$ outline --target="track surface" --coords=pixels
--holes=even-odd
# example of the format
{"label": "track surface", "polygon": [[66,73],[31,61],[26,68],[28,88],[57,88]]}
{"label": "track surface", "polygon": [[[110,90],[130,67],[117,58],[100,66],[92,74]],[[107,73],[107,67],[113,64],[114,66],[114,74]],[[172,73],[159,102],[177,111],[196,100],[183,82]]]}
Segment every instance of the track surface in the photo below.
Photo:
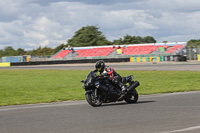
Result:
{"label": "track surface", "polygon": [[109,104],[104,104],[103,106],[94,108],[89,105],[84,101],[68,102],[45,104],[26,105],[18,106],[14,106],[0,107],[0,125],[1,133],[119,133],[123,132],[128,133],[198,133],[200,132],[200,104],[199,99],[200,95],[200,91],[195,92],[190,92],[178,93],[141,96],[139,102],[136,104],[127,104],[124,102]]}
{"label": "track surface", "polygon": [[[46,104],[39,104],[15,106],[0,107],[0,132],[3,133],[95,133],[119,133],[123,132],[130,133],[200,133],[200,104],[199,99],[200,95],[200,91],[195,92],[189,92],[166,94],[144,96],[140,96],[139,100],[137,104],[127,104],[124,102],[109,104],[105,104],[102,106],[97,108],[93,108],[84,101],[76,101],[56,103]],[[174,63],[168,62],[170,63],[159,63],[155,64],[149,63],[108,63],[108,65],[118,70],[176,70],[183,71],[187,70],[192,71],[200,71],[200,62],[194,62]],[[70,70],[94,70],[94,63],[92,64],[66,64],[62,65],[38,66],[3,67],[1,69],[47,69]]]}

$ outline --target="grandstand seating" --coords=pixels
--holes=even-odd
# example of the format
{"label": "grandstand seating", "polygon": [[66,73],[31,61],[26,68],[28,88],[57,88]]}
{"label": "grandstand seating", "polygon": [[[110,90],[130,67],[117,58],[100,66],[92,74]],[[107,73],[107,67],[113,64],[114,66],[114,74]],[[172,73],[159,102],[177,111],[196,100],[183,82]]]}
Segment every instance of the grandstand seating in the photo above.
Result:
{"label": "grandstand seating", "polygon": [[184,45],[174,45],[174,46],[167,50],[165,53],[171,53],[179,49],[184,47]]}
{"label": "grandstand seating", "polygon": [[170,46],[165,45],[161,46],[148,45],[144,46],[146,45],[142,45],[140,46],[128,46],[128,48],[124,48],[122,49],[123,55],[130,55],[145,54],[149,54],[153,52],[154,51],[158,50],[159,46],[160,47],[168,48]]}
{"label": "grandstand seating", "polygon": [[100,48],[96,48],[88,49],[84,49],[76,50],[77,56],[75,57],[83,57],[98,56],[107,56],[115,50],[116,49],[114,49],[111,47],[107,47],[103,48],[104,47]]}
{"label": "grandstand seating", "polygon": [[63,58],[67,55],[73,51],[71,50],[64,50],[62,51],[52,58]]}
{"label": "grandstand seating", "polygon": [[[155,45],[151,44],[145,45],[142,44],[138,45],[128,45],[127,47],[115,48],[111,47],[113,46],[101,47],[89,47],[75,48],[74,52],[73,57],[90,57],[103,56],[107,56],[111,54],[111,52],[113,56],[113,54],[128,55],[135,55],[146,54],[150,54],[155,52],[166,53],[172,53],[172,52],[181,48],[185,47],[186,46],[182,44],[178,45],[172,45],[172,47],[166,44],[167,45]],[[54,58],[63,58],[68,55],[68,54],[72,52],[72,50],[64,50],[62,51],[53,57]],[[122,52],[120,53],[119,54],[117,50],[117,49],[121,49]],[[115,50],[117,53],[114,53]]]}

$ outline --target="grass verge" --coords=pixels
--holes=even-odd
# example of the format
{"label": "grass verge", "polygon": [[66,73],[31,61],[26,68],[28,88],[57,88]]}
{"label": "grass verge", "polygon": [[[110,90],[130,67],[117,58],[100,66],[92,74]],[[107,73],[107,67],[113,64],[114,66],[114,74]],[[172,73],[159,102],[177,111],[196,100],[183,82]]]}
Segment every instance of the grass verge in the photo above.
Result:
{"label": "grass verge", "polygon": [[[53,102],[71,100],[80,100],[85,99],[84,90],[82,89],[82,85],[81,80],[85,79],[85,78],[89,71],[85,70],[0,70],[0,106],[7,105],[25,104],[36,103]],[[117,72],[123,76],[134,75],[135,79],[139,81],[141,85],[137,89],[140,95],[152,94],[161,93],[167,93],[185,91],[189,91],[200,90],[200,72],[184,71],[119,71]]]}

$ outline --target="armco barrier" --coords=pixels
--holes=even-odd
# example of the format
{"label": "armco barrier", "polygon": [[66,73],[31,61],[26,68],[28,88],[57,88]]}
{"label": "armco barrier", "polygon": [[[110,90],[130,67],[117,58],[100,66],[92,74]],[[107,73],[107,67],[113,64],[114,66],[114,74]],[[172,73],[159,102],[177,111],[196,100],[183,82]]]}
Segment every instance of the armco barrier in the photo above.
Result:
{"label": "armco barrier", "polygon": [[133,62],[134,61],[134,57],[130,57],[130,62]]}
{"label": "armco barrier", "polygon": [[134,62],[137,62],[137,57],[134,57]]}
{"label": "armco barrier", "polygon": [[154,61],[159,62],[164,61],[164,56],[159,57],[155,56],[156,57],[130,57],[130,62],[153,62]]}
{"label": "armco barrier", "polygon": [[146,62],[149,62],[149,57],[146,57]]}
{"label": "armco barrier", "polygon": [[0,63],[0,67],[10,67],[11,65],[11,63],[9,62],[7,63]]}
{"label": "armco barrier", "polygon": [[146,58],[144,57],[140,57],[142,58],[142,62],[146,62]]}
{"label": "armco barrier", "polygon": [[198,61],[200,61],[200,53],[198,56]]}
{"label": "armco barrier", "polygon": [[149,61],[152,62],[153,62],[154,57],[149,57]]}
{"label": "armco barrier", "polygon": [[164,61],[164,56],[161,56],[160,59],[160,61]]}
{"label": "armco barrier", "polygon": [[140,62],[144,61],[143,60],[141,56],[140,58]]}
{"label": "armco barrier", "polygon": [[140,62],[140,57],[137,57],[136,60],[136,62]]}
{"label": "armco barrier", "polygon": [[153,62],[157,62],[157,56],[156,56],[154,57],[153,58]]}
{"label": "armco barrier", "polygon": [[160,62],[160,57],[157,57],[157,62]]}

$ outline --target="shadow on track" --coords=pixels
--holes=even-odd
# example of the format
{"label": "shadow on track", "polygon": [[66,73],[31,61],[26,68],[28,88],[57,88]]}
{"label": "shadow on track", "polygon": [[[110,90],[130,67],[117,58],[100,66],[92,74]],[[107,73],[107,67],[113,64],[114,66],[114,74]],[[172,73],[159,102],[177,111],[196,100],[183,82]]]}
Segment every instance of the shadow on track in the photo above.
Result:
{"label": "shadow on track", "polygon": [[142,104],[155,102],[157,101],[139,101],[136,103],[132,103],[120,102],[116,103],[118,102],[114,103],[106,103],[101,105],[100,107],[111,106],[115,106],[124,105],[137,104]]}

